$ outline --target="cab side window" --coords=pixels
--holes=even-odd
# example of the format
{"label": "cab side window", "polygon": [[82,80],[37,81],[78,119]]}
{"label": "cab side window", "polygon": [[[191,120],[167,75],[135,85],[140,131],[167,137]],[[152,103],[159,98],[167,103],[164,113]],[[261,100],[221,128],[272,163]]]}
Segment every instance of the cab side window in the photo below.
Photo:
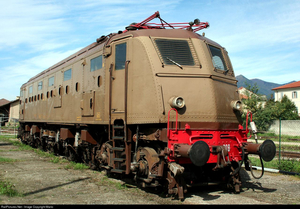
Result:
{"label": "cab side window", "polygon": [[228,70],[225,62],[223,56],[221,49],[213,46],[209,45],[209,47],[212,57],[212,61],[215,68],[216,69],[226,71]]}
{"label": "cab side window", "polygon": [[54,76],[53,76],[49,78],[48,81],[48,86],[51,87],[49,86],[54,86]]}
{"label": "cab side window", "polygon": [[115,46],[116,53],[115,54],[115,70],[118,70],[125,69],[126,54],[126,50],[127,46],[126,43],[121,43],[123,44],[119,44]]}
{"label": "cab side window", "polygon": [[95,71],[102,68],[102,55],[99,56],[92,59],[91,60],[90,71],[92,71],[90,72]]}
{"label": "cab side window", "polygon": [[69,69],[65,71],[64,74],[64,81],[70,80],[72,75],[72,69]]}

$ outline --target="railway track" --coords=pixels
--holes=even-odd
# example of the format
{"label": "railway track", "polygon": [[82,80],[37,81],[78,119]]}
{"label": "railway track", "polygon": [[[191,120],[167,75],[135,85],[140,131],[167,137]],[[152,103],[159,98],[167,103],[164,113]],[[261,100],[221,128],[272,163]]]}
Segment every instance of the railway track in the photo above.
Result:
{"label": "railway track", "polygon": [[[290,152],[282,151],[281,153],[281,157],[294,158],[295,158],[299,159],[300,157],[300,153],[298,152]],[[276,156],[279,156],[279,151],[276,151]]]}

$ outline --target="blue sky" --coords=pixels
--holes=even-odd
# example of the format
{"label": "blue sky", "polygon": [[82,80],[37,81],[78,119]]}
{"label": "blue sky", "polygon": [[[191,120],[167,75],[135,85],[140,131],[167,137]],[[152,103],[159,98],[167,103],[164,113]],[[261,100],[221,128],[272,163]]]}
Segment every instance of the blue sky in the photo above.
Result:
{"label": "blue sky", "polygon": [[210,27],[197,33],[205,32],[206,36],[224,46],[228,51],[236,75],[242,74],[250,79],[257,78],[270,82],[282,84],[293,80],[300,81],[300,0],[294,0],[170,0],[55,0],[12,0],[8,1],[0,0],[0,99],[14,100],[19,94],[19,87],[33,76],[44,70],[75,52],[95,41],[99,36],[122,30],[132,22],[140,22],[158,10],[163,20],[170,22],[189,22],[198,17],[201,21],[210,23]]}

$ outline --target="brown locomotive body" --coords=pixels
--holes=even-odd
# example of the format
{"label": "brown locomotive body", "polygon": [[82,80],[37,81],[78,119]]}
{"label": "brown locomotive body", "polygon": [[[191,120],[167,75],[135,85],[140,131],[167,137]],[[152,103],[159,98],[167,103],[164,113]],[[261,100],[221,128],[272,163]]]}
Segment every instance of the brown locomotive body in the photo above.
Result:
{"label": "brown locomotive body", "polygon": [[[136,28],[120,33],[101,37],[95,42],[32,78],[21,87],[20,102],[20,130],[19,135],[22,141],[43,149],[48,149],[60,154],[64,154],[74,160],[81,160],[95,168],[103,168],[115,173],[134,174],[136,180],[150,186],[159,186],[168,182],[168,194],[178,194],[182,200],[187,185],[212,180],[219,180],[225,177],[238,192],[240,184],[238,174],[230,169],[237,169],[247,153],[247,130],[243,130],[240,125],[240,105],[235,76],[226,50],[218,44],[190,30],[176,29],[166,29],[157,27],[149,29]],[[273,144],[267,143],[264,147],[259,145],[255,146],[252,153],[259,153],[264,148],[270,148],[273,156]]]}

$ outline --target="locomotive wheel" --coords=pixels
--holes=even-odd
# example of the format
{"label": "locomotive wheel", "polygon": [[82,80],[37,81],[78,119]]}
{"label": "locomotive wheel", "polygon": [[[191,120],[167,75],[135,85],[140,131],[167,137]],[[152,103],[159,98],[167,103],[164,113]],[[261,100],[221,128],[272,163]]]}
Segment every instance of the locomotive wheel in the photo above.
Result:
{"label": "locomotive wheel", "polygon": [[55,153],[55,148],[54,147],[55,145],[51,143],[48,145],[48,151],[49,149],[50,153]]}
{"label": "locomotive wheel", "polygon": [[38,139],[37,142],[37,148],[41,150],[43,150],[43,148],[42,143],[40,139]]}
{"label": "locomotive wheel", "polygon": [[25,139],[25,135],[24,133],[21,137],[21,141],[23,144],[27,144],[27,141]]}
{"label": "locomotive wheel", "polygon": [[69,148],[68,153],[69,151],[68,160],[71,161],[75,161],[75,156],[73,152],[73,150],[72,152]]}
{"label": "locomotive wheel", "polygon": [[66,147],[67,151],[66,151],[68,156],[67,157],[68,160],[71,161],[75,161],[76,159],[77,154],[76,153],[74,149],[72,148],[74,147],[68,146]]}
{"label": "locomotive wheel", "polygon": [[59,143],[55,143],[53,147],[53,151],[55,155],[59,155]]}
{"label": "locomotive wheel", "polygon": [[149,184],[152,182],[153,178],[154,177],[150,177],[150,175],[155,175],[155,168],[158,163],[160,160],[158,156],[156,151],[152,148],[148,147],[139,147],[138,150],[136,157],[138,164],[138,168],[137,177],[143,181],[143,184]]}
{"label": "locomotive wheel", "polygon": [[[240,192],[241,185],[240,176],[240,171],[239,173],[240,168],[239,166],[240,166],[239,162],[237,162],[233,161],[232,164],[231,168],[232,172],[229,177],[228,183],[227,186],[228,188],[232,188],[234,192],[234,193],[239,194]],[[237,170],[238,168],[238,172]]]}

